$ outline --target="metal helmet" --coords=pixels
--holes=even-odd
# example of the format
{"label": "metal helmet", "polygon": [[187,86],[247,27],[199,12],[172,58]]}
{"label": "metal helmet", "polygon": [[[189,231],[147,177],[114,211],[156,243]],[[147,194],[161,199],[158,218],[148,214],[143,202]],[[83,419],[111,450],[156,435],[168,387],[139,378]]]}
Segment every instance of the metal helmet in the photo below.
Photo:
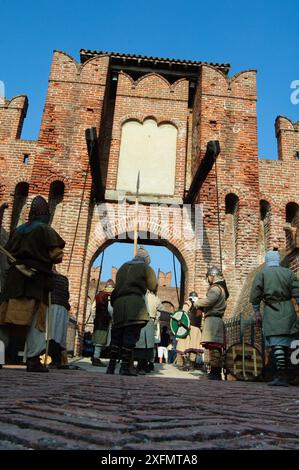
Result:
{"label": "metal helmet", "polygon": [[221,276],[222,274],[221,270],[216,266],[213,266],[209,268],[207,272],[206,277],[211,276]]}
{"label": "metal helmet", "polygon": [[191,292],[190,292],[188,297],[190,298],[191,297],[198,297],[198,296],[197,292],[193,291]]}

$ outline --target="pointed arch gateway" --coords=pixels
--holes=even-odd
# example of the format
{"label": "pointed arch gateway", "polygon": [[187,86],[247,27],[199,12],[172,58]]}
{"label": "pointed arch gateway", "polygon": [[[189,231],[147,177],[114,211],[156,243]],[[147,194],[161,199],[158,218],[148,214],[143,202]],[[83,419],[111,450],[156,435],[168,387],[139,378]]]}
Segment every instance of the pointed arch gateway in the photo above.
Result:
{"label": "pointed arch gateway", "polygon": [[[87,253],[82,279],[80,293],[80,297],[78,301],[79,306],[79,315],[77,320],[78,324],[78,332],[80,336],[84,333],[84,327],[86,320],[89,281],[92,267],[96,258],[98,258],[104,250],[115,243],[132,243],[132,258],[133,256],[133,240],[122,230],[120,230],[116,233],[114,238],[106,239],[100,239],[96,237],[91,237],[88,244]],[[191,278],[193,279],[194,274],[192,271],[194,267],[193,258],[190,264],[191,253],[184,245],[183,241],[178,241],[171,239],[166,239],[159,236],[158,231],[152,232],[146,231],[147,239],[139,237],[138,242],[146,247],[150,245],[158,246],[162,246],[168,249],[176,256],[180,263],[181,267],[181,285],[178,286],[180,299],[184,299],[184,296],[188,293],[187,289]],[[141,234],[146,232],[139,231]]]}
{"label": "pointed arch gateway", "polygon": [[[188,270],[187,263],[185,259],[184,254],[180,251],[178,247],[174,245],[169,241],[161,238],[157,238],[156,234],[151,233],[147,232],[147,239],[141,238],[143,237],[138,238],[138,244],[145,246],[145,248],[149,246],[159,246],[167,248],[172,253],[176,256],[181,265],[181,286],[178,286],[180,295],[182,299],[184,298],[187,276]],[[131,238],[127,237],[125,233],[121,233],[114,239],[106,240],[95,252],[90,260],[89,265],[88,277],[90,277],[90,272],[95,260],[100,256],[102,252],[112,245],[116,243],[132,243],[132,255],[129,259],[133,258],[133,241]]]}

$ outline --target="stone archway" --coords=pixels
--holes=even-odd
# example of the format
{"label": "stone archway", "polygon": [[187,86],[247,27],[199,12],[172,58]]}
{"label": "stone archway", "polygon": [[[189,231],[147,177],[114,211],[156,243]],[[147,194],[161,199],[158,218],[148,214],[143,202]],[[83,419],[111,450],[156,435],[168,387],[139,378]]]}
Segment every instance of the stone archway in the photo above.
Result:
{"label": "stone archway", "polygon": [[[176,247],[172,245],[169,241],[158,239],[154,243],[150,240],[138,239],[138,243],[144,246],[161,246],[166,248],[175,255],[180,263],[182,272],[181,280],[182,288],[182,296],[183,298],[186,291],[186,281],[188,270],[187,264],[182,253],[178,251]],[[91,269],[95,261],[107,248],[116,243],[131,243],[131,240],[128,238],[122,238],[120,239],[106,240],[96,251],[90,260],[88,268],[87,277],[89,283]],[[132,258],[133,256],[133,242],[132,244]],[[121,238],[124,234],[120,234]],[[83,319],[82,319],[84,324],[84,317]]]}
{"label": "stone archway", "polygon": [[[70,272],[71,302],[74,310],[77,314],[78,336],[82,337],[91,267],[94,261],[104,249],[116,242],[133,242],[132,232],[134,223],[134,205],[127,202],[123,204],[111,202],[90,206],[88,218],[88,228],[85,234],[84,252],[74,250],[75,254],[72,259]],[[157,245],[164,246],[176,255],[182,266],[185,291],[194,290],[195,274],[195,260],[198,249],[195,243],[194,230],[191,224],[187,219],[185,208],[178,205],[154,205],[154,215],[153,206],[140,204],[139,225],[140,243],[147,245]],[[169,231],[164,231],[164,221],[169,218]],[[188,232],[186,236],[186,225]]]}
{"label": "stone archway", "polygon": [[[81,321],[82,327],[81,326],[82,334],[89,328],[92,323],[91,316],[91,312],[90,308],[93,301],[93,293],[96,291],[91,287],[90,283],[95,281],[91,275],[91,271],[96,259],[102,255],[105,250],[115,244],[120,243],[126,244],[132,240],[127,239],[123,239],[120,241],[116,239],[114,240],[108,240],[95,252],[90,261],[87,278],[88,276],[84,315]],[[172,246],[164,240],[159,240],[152,244],[149,240],[140,240],[140,244],[146,247],[151,246],[159,246],[167,248],[172,253],[176,256],[181,266],[181,285],[178,286],[178,290],[181,294],[182,302],[183,304],[184,295],[186,291],[186,280],[187,266],[185,261],[181,254]],[[169,304],[172,308],[165,310],[175,311],[176,309],[170,301],[162,301],[162,304]],[[161,293],[160,292],[158,287],[158,295],[161,300],[166,296]],[[97,276],[100,275],[100,266],[96,266]],[[133,242],[132,244],[132,255],[127,257],[129,261],[133,256]],[[101,281],[107,281],[103,277],[101,277]],[[172,289],[177,290],[174,286]],[[105,262],[107,262],[107,258],[105,258]],[[177,305],[180,303],[177,300]],[[90,321],[87,323],[87,318]],[[90,295],[92,292],[92,299]],[[80,330],[80,324],[78,326]]]}

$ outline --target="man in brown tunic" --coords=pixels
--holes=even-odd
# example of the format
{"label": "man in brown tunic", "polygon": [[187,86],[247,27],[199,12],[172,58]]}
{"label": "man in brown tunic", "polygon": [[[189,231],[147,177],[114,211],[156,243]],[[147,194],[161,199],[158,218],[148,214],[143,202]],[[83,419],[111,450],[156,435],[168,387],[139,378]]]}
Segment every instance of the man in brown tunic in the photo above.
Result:
{"label": "man in brown tunic", "polygon": [[[48,295],[52,288],[52,270],[53,264],[61,263],[65,243],[55,230],[48,225],[50,218],[49,207],[44,197],[38,196],[33,199],[29,214],[28,222],[16,228],[5,248],[18,260],[10,266],[6,276],[4,289],[2,295],[2,303],[0,307],[0,325],[21,325],[26,328],[30,327],[27,336],[27,372],[44,372],[49,370],[40,363],[39,357],[41,353],[35,343],[34,336],[34,329],[45,332],[46,326],[46,312],[48,301]],[[35,270],[34,277],[27,277],[17,269],[16,264],[22,264]]]}

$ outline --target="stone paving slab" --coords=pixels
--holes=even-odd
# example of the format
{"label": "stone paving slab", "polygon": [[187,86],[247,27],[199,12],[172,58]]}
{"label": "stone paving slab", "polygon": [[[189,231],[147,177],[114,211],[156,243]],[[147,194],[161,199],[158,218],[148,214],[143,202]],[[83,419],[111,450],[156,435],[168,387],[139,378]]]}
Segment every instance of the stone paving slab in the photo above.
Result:
{"label": "stone paving slab", "polygon": [[[157,377],[178,378],[187,379],[185,378],[194,379],[198,379],[202,372],[196,370],[185,372],[187,371],[182,371],[172,364],[164,364],[154,363],[154,372],[151,372],[151,376]],[[101,374],[105,374],[106,370],[106,367],[102,367],[93,366],[91,362],[90,358],[75,357],[69,361],[72,364],[78,366],[84,370]],[[109,360],[105,359],[101,359],[103,363],[107,367]],[[116,374],[119,370],[119,365],[116,365]]]}
{"label": "stone paving slab", "polygon": [[152,374],[137,377],[111,376],[91,370],[53,370],[46,374],[27,373],[24,368],[5,368],[0,371],[0,450],[48,449],[125,450],[183,450],[250,449],[254,450],[299,449],[299,387],[273,388],[263,383],[227,382],[216,382],[203,379],[188,378],[188,374],[177,377],[175,369],[168,375]]}

